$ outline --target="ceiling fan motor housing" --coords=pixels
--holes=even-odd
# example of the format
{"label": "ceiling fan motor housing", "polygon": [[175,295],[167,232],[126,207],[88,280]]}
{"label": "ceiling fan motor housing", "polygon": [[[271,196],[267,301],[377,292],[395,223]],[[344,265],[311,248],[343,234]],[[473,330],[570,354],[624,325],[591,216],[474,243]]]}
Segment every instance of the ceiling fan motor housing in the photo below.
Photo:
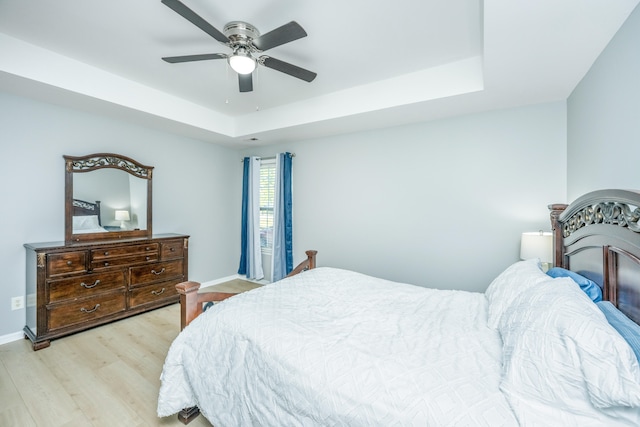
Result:
{"label": "ceiling fan motor housing", "polygon": [[226,24],[223,29],[223,33],[231,42],[230,46],[234,49],[239,46],[251,47],[252,51],[256,49],[250,42],[254,39],[260,36],[260,34],[257,28],[248,23],[241,21],[233,21]]}

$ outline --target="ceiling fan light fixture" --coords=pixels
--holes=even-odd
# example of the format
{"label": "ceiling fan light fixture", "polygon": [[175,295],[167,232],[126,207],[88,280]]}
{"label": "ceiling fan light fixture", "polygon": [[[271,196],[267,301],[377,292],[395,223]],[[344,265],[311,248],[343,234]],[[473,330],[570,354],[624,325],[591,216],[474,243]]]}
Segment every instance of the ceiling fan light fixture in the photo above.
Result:
{"label": "ceiling fan light fixture", "polygon": [[222,33],[179,0],[161,0],[165,5],[219,42],[232,50],[232,54],[214,53],[161,57],[164,61],[172,64],[197,61],[220,59],[226,58],[229,65],[238,75],[238,88],[241,93],[253,91],[253,78],[252,74],[258,65],[280,72],[307,82],[313,81],[316,77],[316,73],[263,54],[257,58],[253,56],[273,48],[307,36],[306,32],[297,22],[292,21],[261,35],[257,28],[245,21],[233,21],[226,24]]}
{"label": "ceiling fan light fixture", "polygon": [[248,53],[242,49],[238,49],[235,53],[228,58],[228,62],[232,69],[239,74],[250,74],[255,70],[256,66],[256,62],[254,58]]}

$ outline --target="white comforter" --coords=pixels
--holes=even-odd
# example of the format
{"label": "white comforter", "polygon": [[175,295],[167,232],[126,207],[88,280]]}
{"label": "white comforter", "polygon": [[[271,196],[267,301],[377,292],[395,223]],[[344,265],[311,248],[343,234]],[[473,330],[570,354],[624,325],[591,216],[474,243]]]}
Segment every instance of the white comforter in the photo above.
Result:
{"label": "white comforter", "polygon": [[338,269],[319,268],[237,296],[213,307],[190,324],[172,344],[164,366],[158,405],[158,416],[168,416],[195,404],[216,427],[265,426],[516,426],[517,422],[506,400],[499,390],[502,358],[502,345],[499,333],[486,327],[487,303],[484,294],[430,289],[392,282]]}

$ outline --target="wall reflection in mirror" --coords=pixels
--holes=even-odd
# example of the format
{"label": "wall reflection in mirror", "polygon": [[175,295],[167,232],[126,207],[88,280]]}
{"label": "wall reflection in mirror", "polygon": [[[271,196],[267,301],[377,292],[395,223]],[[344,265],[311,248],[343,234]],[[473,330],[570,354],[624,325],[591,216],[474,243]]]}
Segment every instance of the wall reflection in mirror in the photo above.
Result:
{"label": "wall reflection in mirror", "polygon": [[[73,234],[93,232],[131,230],[147,230],[147,181],[121,170],[110,169],[100,169],[84,173],[75,173],[73,179],[73,196],[76,205],[82,202],[89,204],[100,202],[99,210],[95,214],[98,218],[94,219],[82,218],[84,216],[93,216],[90,212],[86,212],[87,215],[74,215]],[[97,228],[92,232],[95,224],[103,229]]]}

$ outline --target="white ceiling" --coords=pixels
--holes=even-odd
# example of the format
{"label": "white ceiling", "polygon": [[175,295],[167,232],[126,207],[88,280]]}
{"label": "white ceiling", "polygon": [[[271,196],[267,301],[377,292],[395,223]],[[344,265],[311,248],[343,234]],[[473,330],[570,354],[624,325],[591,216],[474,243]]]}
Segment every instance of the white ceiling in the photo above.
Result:
{"label": "white ceiling", "polygon": [[261,66],[254,77],[254,92],[239,93],[236,75],[223,60],[168,64],[160,57],[205,53],[230,53],[227,48],[157,0],[0,0],[0,90],[124,119],[164,130],[237,148],[410,123],[499,108],[566,99],[640,0],[396,0],[392,1],[332,0],[317,2],[294,0],[181,0],[220,31],[228,21],[247,21],[264,33],[294,19],[307,30],[308,37],[268,50],[269,55],[319,73],[311,84]]}

